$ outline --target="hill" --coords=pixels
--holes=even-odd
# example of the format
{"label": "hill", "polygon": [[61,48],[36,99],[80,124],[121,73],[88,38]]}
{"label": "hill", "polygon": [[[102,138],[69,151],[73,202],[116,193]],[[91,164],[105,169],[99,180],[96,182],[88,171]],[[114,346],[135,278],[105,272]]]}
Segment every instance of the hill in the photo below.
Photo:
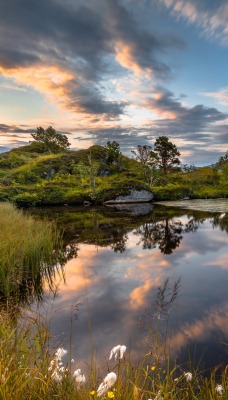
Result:
{"label": "hill", "polygon": [[107,151],[105,147],[96,145],[87,149],[75,151],[68,150],[64,152],[55,154],[46,154],[41,143],[32,142],[31,144],[0,154],[0,201],[11,201],[21,206],[62,205],[66,204],[73,205],[82,204],[86,201],[91,203],[100,204],[119,195],[129,194],[132,189],[153,191],[155,200],[172,200],[186,198],[201,198],[228,197],[228,162],[221,170],[216,167],[205,167],[184,172],[179,168],[173,168],[166,177],[157,169],[151,169],[142,165],[137,161],[121,154],[118,161],[110,161],[107,157]]}

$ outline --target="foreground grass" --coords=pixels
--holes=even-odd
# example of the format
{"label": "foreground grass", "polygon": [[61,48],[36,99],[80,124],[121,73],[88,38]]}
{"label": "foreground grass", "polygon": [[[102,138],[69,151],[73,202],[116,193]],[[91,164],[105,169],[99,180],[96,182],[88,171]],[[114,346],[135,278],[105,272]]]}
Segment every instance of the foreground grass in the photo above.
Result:
{"label": "foreground grass", "polygon": [[[200,371],[191,370],[187,371],[178,366],[170,367],[169,359],[161,363],[152,354],[148,354],[136,365],[132,365],[128,358],[126,351],[122,358],[120,353],[116,351],[117,359],[108,361],[105,369],[101,371],[92,363],[93,367],[85,366],[82,370],[78,370],[77,359],[72,363],[63,349],[50,349],[49,342],[50,337],[47,329],[40,316],[27,311],[17,324],[5,313],[1,313],[0,320],[0,399],[5,400],[13,399],[20,400],[24,399],[33,400],[41,399],[50,400],[56,399],[71,400],[112,399],[123,400],[148,400],[153,399],[160,400],[164,399],[175,400],[199,399],[200,400],[228,399],[227,369],[222,370],[218,377],[217,368],[211,372],[209,377],[205,378]],[[105,375],[111,373],[104,382]]]}
{"label": "foreground grass", "polygon": [[0,296],[6,298],[14,294],[25,286],[26,280],[30,282],[27,288],[41,288],[41,282],[44,277],[50,277],[55,264],[60,260],[60,252],[55,251],[60,240],[60,236],[52,223],[45,221],[39,221],[32,217],[24,214],[23,211],[16,209],[12,204],[6,203],[0,203]]}

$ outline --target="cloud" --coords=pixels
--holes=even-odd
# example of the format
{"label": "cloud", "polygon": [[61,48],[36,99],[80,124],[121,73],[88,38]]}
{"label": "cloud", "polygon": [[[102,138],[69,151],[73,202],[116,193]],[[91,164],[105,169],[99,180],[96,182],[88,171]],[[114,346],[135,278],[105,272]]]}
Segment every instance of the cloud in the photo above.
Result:
{"label": "cloud", "polygon": [[225,88],[222,88],[216,92],[201,92],[200,94],[205,96],[215,98],[218,102],[220,104],[226,106],[228,106],[228,87],[223,87]]}
{"label": "cloud", "polygon": [[178,18],[183,18],[189,22],[198,26],[201,30],[206,35],[210,38],[214,38],[222,44],[226,46],[228,45],[228,29],[227,25],[228,15],[228,4],[226,0],[220,0],[213,2],[210,0],[200,0],[202,1],[194,0],[158,0],[161,4],[166,6],[171,12],[174,15]]}
{"label": "cloud", "polygon": [[75,113],[81,113],[103,115],[105,119],[118,118],[125,113],[127,103],[121,99],[107,100],[105,93],[105,83],[115,74],[126,77],[128,73],[142,74],[148,73],[155,77],[164,79],[168,77],[171,71],[168,65],[160,60],[160,53],[182,49],[184,45],[183,40],[174,36],[168,39],[141,25],[126,8],[121,1],[98,0],[85,4],[81,1],[75,2],[70,0],[66,3],[53,0],[38,3],[34,0],[22,0],[19,5],[17,1],[13,0],[9,3],[3,0],[0,6],[0,49],[1,55],[0,72],[4,77],[11,78],[20,86],[30,86],[46,96],[49,102]]}
{"label": "cloud", "polygon": [[[142,106],[147,108],[160,119],[151,119],[143,126],[137,127],[129,126],[114,126],[106,128],[99,127],[94,129],[87,129],[87,135],[95,142],[99,144],[105,144],[109,139],[118,141],[124,152],[130,154],[130,151],[139,145],[143,144],[152,145],[155,139],[160,135],[167,135],[172,141],[176,142],[181,141],[179,148],[181,152],[185,153],[185,162],[189,161],[197,163],[204,159],[206,163],[210,163],[218,158],[224,150],[221,146],[222,143],[227,143],[227,114],[221,112],[215,108],[203,106],[202,104],[189,107],[181,102],[182,98],[176,98],[172,92],[162,87],[158,87],[152,96],[144,98],[141,102]],[[208,147],[209,142],[213,147]],[[207,149],[204,148],[206,143]]]}
{"label": "cloud", "polygon": [[176,98],[172,92],[160,87],[158,91],[153,97],[146,98],[144,101],[144,105],[156,114],[163,118],[159,119],[154,122],[155,125],[153,129],[158,131],[162,134],[166,134],[169,136],[183,136],[183,140],[191,140],[204,141],[212,138],[211,132],[216,132],[217,124],[226,122],[228,115],[220,111],[215,108],[207,107],[201,104],[189,108],[181,103],[180,99]]}
{"label": "cloud", "polygon": [[228,313],[228,303],[226,302],[217,306],[212,306],[209,310],[205,312],[204,316],[199,319],[196,319],[189,323],[185,323],[177,333],[171,338],[170,345],[170,349],[175,353],[179,349],[185,347],[189,342],[200,341],[206,341],[206,339],[211,337],[213,332],[217,331],[223,336],[227,334],[228,325],[227,321]]}

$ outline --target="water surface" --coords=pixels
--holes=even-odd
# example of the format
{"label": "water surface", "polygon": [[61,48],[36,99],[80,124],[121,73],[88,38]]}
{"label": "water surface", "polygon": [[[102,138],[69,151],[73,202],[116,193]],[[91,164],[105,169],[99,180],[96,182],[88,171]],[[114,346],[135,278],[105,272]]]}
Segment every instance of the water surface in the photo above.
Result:
{"label": "water surface", "polygon": [[[150,350],[153,356],[155,345],[148,326],[152,324],[154,332],[159,329],[159,341],[163,342],[167,334],[170,338],[169,351],[173,359],[183,362],[187,361],[190,353],[194,365],[209,368],[221,362],[227,364],[226,344],[228,337],[228,213],[212,213],[154,206],[152,210],[147,208],[146,213],[133,211],[96,208],[68,208],[34,211],[41,216],[45,215],[56,219],[60,226],[65,226],[65,238],[67,245],[74,249],[73,258],[65,265],[65,280],[57,275],[56,280],[58,290],[54,297],[51,293],[38,307],[49,321],[55,344],[62,345],[70,350],[78,365],[82,365],[84,361],[89,362],[92,348],[96,359],[103,366],[111,348],[118,344],[125,344],[131,351],[131,358],[136,359]],[[157,296],[159,286],[161,293],[164,288],[164,300]]]}

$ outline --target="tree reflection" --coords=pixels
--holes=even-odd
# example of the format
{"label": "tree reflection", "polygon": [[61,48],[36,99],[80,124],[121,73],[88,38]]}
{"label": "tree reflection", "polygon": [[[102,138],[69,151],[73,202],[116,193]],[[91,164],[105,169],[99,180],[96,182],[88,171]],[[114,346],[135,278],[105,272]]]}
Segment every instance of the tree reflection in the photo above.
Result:
{"label": "tree reflection", "polygon": [[122,253],[126,250],[126,244],[128,240],[128,237],[126,233],[125,233],[121,236],[114,238],[113,239],[113,244],[112,242],[111,247],[117,254],[117,252]]}
{"label": "tree reflection", "polygon": [[213,227],[218,227],[223,231],[227,232],[228,234],[228,213],[224,213],[222,214],[220,213],[213,216],[212,223]]}
{"label": "tree reflection", "polygon": [[204,219],[202,218],[196,219],[198,218],[193,217],[185,224],[178,220],[168,217],[161,221],[157,221],[154,219],[150,223],[145,223],[139,227],[134,230],[134,234],[140,236],[140,240],[138,244],[142,244],[142,249],[152,249],[157,246],[163,254],[167,255],[172,254],[174,250],[178,247],[180,243],[183,238],[184,233],[194,232],[198,229],[199,225],[203,223]]}
{"label": "tree reflection", "polygon": [[142,244],[143,249],[150,249],[154,248],[158,245],[159,248],[163,254],[171,254],[179,245],[182,238],[182,234],[184,230],[184,226],[180,221],[176,221],[170,220],[167,217],[164,221],[149,223],[151,224],[145,224],[135,230],[134,234],[141,236],[140,241]]}

